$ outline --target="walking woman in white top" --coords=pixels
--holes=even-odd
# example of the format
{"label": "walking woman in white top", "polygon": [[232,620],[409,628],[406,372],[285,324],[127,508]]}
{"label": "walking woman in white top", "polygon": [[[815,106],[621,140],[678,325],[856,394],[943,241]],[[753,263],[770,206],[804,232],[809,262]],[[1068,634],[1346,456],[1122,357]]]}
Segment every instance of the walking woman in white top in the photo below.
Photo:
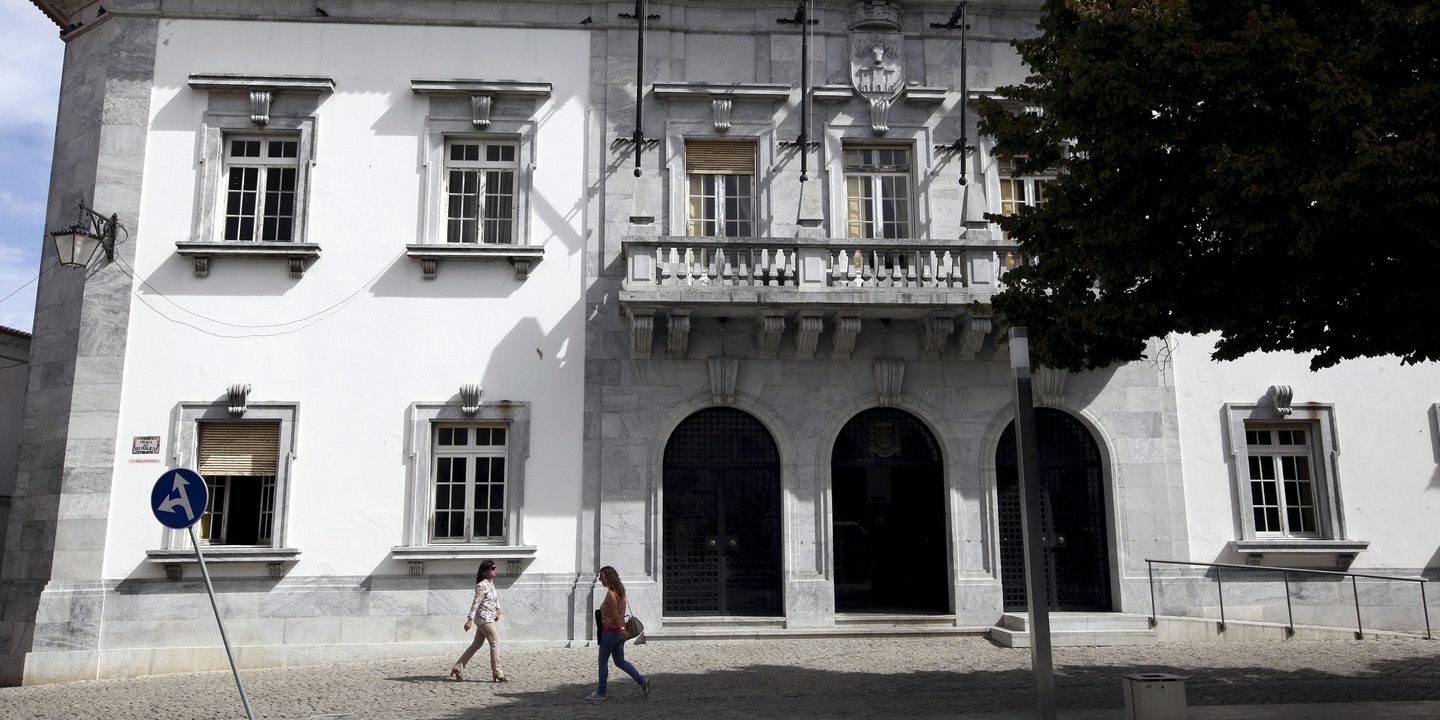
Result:
{"label": "walking woman in white top", "polygon": [[498,634],[496,626],[500,613],[498,594],[493,582],[496,572],[496,562],[487,559],[481,562],[477,574],[475,596],[464,626],[466,632],[478,618],[479,623],[474,640],[458,659],[450,672],[450,676],[459,681],[463,680],[463,672],[467,663],[487,640],[490,645],[490,658],[493,682],[509,682],[501,667],[498,650]]}

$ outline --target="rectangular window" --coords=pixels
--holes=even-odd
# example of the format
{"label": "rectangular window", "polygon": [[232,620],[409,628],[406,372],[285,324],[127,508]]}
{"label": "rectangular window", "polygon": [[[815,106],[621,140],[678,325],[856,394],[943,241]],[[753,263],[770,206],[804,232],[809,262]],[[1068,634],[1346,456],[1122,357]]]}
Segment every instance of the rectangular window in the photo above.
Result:
{"label": "rectangular window", "polygon": [[299,168],[299,139],[294,137],[231,136],[226,136],[224,157],[226,184],[223,201],[224,205],[223,239],[229,241],[291,242],[295,240],[297,201],[297,180]]}
{"label": "rectangular window", "polygon": [[1248,476],[1255,532],[1257,536],[1282,537],[1318,537],[1321,533],[1317,507],[1316,479],[1313,472],[1314,456],[1311,440],[1314,434],[1304,426],[1254,426],[1246,423],[1245,432]]}
{"label": "rectangular window", "polygon": [[748,237],[753,235],[754,178],[756,159],[756,147],[753,143],[701,141],[687,141],[685,146],[688,189],[688,236]]}
{"label": "rectangular window", "polygon": [[912,167],[909,148],[899,147],[865,147],[851,146],[844,149],[844,169],[846,186],[847,238],[910,238],[910,188]]}
{"label": "rectangular window", "polygon": [[206,481],[210,491],[208,504],[200,521],[199,538],[212,545],[239,545],[270,546],[273,540],[276,506],[276,483],[279,452],[280,422],[201,422],[198,428],[198,471]]}
{"label": "rectangular window", "polygon": [[505,506],[508,448],[508,428],[504,426],[484,426],[440,424],[435,426],[432,450],[434,474],[432,493],[433,500],[432,541],[465,543],[501,539],[505,538]]}
{"label": "rectangular window", "polygon": [[515,240],[517,144],[475,140],[447,140],[445,153],[446,241],[453,243],[513,244]]}
{"label": "rectangular window", "polygon": [[1054,179],[1053,175],[1049,176],[1027,176],[1015,174],[1016,161],[1014,157],[1002,156],[997,161],[999,170],[1001,207],[1001,215],[1016,215],[1022,206],[1039,206],[1045,202],[1045,187]]}

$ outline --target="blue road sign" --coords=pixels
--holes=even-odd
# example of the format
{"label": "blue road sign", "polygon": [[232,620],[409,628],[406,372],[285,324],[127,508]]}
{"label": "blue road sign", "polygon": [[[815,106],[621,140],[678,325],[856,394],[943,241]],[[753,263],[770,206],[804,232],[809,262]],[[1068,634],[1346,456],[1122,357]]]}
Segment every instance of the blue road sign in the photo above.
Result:
{"label": "blue road sign", "polygon": [[152,491],[151,506],[156,517],[163,524],[171,528],[180,529],[188,528],[198,521],[207,505],[208,497],[208,488],[200,475],[190,469],[178,468],[164,473],[157,481]]}

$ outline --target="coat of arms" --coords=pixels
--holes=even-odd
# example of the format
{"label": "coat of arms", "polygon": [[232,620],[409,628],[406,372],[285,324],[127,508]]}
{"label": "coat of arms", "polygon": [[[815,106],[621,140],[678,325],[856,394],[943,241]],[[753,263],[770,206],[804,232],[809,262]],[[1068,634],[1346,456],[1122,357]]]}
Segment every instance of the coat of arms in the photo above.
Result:
{"label": "coat of arms", "polygon": [[872,129],[878,134],[888,131],[888,110],[905,86],[902,45],[903,35],[897,32],[860,32],[851,34],[851,81],[855,91],[867,100],[870,108]]}

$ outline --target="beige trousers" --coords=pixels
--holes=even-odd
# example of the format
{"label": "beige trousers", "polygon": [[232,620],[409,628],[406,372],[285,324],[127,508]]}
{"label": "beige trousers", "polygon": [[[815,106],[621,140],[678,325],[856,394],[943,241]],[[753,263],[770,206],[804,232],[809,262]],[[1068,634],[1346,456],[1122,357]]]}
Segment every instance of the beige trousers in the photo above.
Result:
{"label": "beige trousers", "polygon": [[498,634],[495,623],[477,623],[475,637],[471,644],[458,659],[453,668],[456,671],[463,672],[467,663],[480,648],[484,644],[488,641],[490,648],[490,660],[493,676],[503,677],[504,673],[500,662],[498,650]]}

